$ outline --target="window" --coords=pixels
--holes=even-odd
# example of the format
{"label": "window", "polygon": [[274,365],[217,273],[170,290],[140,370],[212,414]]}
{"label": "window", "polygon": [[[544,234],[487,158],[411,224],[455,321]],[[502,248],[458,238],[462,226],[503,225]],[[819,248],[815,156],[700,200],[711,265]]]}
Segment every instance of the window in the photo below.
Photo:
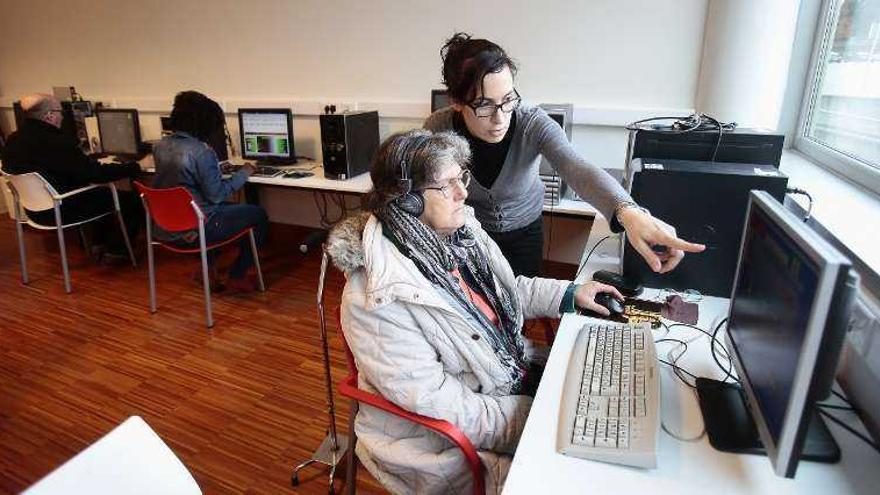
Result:
{"label": "window", "polygon": [[799,134],[794,146],[815,160],[866,187],[880,193],[880,0],[827,0],[823,6],[804,103]]}

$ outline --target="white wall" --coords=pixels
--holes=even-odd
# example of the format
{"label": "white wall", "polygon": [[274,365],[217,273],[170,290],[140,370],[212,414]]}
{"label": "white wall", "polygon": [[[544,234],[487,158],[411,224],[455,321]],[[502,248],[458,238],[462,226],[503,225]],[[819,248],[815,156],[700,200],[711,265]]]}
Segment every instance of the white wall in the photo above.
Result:
{"label": "white wall", "polygon": [[781,111],[789,74],[789,68],[800,0],[710,0],[705,27],[705,39],[696,105],[698,110],[723,121],[733,121],[745,126],[766,128],[775,130],[780,127]]}
{"label": "white wall", "polygon": [[[516,87],[529,102],[569,102],[575,104],[574,144],[588,160],[606,168],[623,168],[625,134],[620,125],[638,118],[667,112],[686,113],[694,107],[708,0],[622,1],[506,0],[426,2],[325,0],[177,1],[47,0],[0,0],[0,107],[0,127],[11,129],[10,102],[29,92],[50,90],[53,85],[74,85],[85,98],[140,110],[143,139],[159,137],[159,115],[168,111],[175,92],[195,88],[222,102],[231,117],[239,106],[291,106],[295,111],[296,152],[320,159],[320,140],[316,115],[327,102],[341,107],[379,109],[382,135],[419,126],[428,113],[430,89],[441,87],[439,50],[443,40],[459,29],[492,39],[505,47],[521,66]],[[271,191],[268,203],[272,220],[305,223],[293,208],[283,208],[285,192]],[[237,121],[230,117],[230,130],[237,136]]]}

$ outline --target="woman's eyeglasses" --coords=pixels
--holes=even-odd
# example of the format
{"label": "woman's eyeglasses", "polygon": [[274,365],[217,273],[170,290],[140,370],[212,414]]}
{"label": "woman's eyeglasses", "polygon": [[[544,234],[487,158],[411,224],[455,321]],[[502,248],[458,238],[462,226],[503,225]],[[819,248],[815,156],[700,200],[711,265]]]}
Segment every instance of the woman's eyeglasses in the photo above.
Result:
{"label": "woman's eyeglasses", "polygon": [[466,190],[471,180],[471,171],[468,169],[464,169],[459,176],[449,179],[442,183],[442,185],[429,187],[423,187],[422,190],[436,190],[441,192],[446,199],[450,197],[449,191],[455,186],[458,185]]}
{"label": "woman's eyeglasses", "polygon": [[518,108],[521,102],[521,97],[515,89],[513,90],[514,96],[508,98],[499,104],[495,104],[490,101],[485,100],[481,100],[469,103],[468,105],[474,112],[477,117],[483,118],[487,118],[492,116],[499,110],[505,113],[511,113],[517,108]]}

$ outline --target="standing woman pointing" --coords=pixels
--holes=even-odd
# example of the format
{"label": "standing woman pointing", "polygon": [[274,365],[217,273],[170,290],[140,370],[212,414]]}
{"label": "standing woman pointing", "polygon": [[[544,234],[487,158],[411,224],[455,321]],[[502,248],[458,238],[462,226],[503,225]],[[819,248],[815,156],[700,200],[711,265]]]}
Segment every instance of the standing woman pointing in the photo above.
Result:
{"label": "standing woman pointing", "polygon": [[[540,157],[545,157],[574,190],[608,219],[614,232],[625,230],[629,241],[655,272],[668,272],[678,264],[686,252],[701,252],[705,247],[678,239],[673,228],[638,206],[616,180],[601,168],[589,163],[574,150],[560,126],[538,107],[524,104],[514,84],[517,66],[501,47],[489,40],[472,38],[465,33],[457,33],[441,48],[443,80],[452,106],[434,112],[425,122],[424,128],[434,131],[453,130],[464,137],[471,147],[473,176],[468,192],[468,200],[482,226],[499,246],[511,265],[515,274],[533,277],[539,274],[543,250],[543,224],[542,215],[544,186],[539,176]],[[655,253],[654,246],[666,246],[662,253]]]}

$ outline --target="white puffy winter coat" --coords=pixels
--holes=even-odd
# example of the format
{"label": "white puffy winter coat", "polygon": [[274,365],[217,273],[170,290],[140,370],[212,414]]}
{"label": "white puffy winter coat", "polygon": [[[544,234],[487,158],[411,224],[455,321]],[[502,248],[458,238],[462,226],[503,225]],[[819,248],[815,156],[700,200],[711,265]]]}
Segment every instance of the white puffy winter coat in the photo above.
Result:
{"label": "white puffy winter coat", "polygon": [[[374,217],[363,215],[340,224],[331,235],[328,249],[337,267],[347,274],[341,305],[342,326],[360,372],[360,388],[377,393],[406,410],[451,422],[467,436],[478,452],[485,467],[487,493],[500,492],[533,399],[525,395],[504,395],[510,384],[489,343],[482,337],[471,317],[458,309],[383,235],[381,223]],[[357,455],[368,470],[390,491],[401,494],[467,493],[472,490],[472,477],[459,449],[447,439],[409,421],[364,405],[356,418]],[[487,256],[497,284],[505,286],[518,302],[518,325],[521,329],[523,318],[558,317],[560,303],[569,282],[538,278],[515,277],[498,247],[479,226],[468,207],[467,220]],[[534,351],[526,340],[526,350],[534,357]]]}

